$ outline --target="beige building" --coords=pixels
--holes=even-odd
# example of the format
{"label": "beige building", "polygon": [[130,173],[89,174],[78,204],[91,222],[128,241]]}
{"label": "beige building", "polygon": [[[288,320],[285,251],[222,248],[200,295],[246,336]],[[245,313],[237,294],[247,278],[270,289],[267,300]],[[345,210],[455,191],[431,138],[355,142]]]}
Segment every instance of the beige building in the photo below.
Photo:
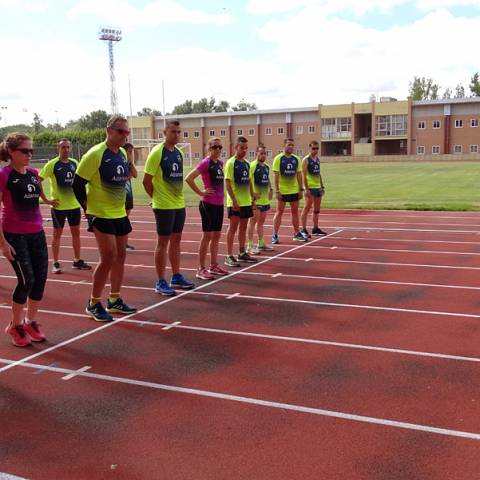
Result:
{"label": "beige building", "polygon": [[159,117],[129,117],[129,124],[132,131],[131,139],[135,146],[149,148],[162,140],[164,120],[179,119],[182,131],[182,140],[186,145],[187,159],[194,163],[205,156],[208,139],[213,136],[220,137],[224,144],[223,158],[232,154],[235,138],[241,134],[249,140],[249,158],[254,159],[256,146],[260,143],[265,144],[270,159],[281,151],[285,137],[292,137],[295,141],[297,155],[305,155],[308,151],[308,145],[311,140],[320,141],[322,157],[351,157],[358,159],[411,155],[423,158],[427,155],[467,155],[474,158],[480,155],[480,97],[471,98],[413,102],[409,99],[401,101],[387,97],[377,102],[334,105],[321,105],[314,107],[244,112],[209,113]]}

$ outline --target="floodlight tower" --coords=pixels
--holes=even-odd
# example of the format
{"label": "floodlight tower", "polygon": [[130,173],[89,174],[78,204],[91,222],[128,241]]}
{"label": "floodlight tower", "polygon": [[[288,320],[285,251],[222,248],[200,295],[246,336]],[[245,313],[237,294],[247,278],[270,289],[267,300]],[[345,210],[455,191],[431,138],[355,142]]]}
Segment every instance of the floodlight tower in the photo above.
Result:
{"label": "floodlight tower", "polygon": [[121,29],[114,27],[109,27],[105,26],[99,28],[98,38],[103,41],[108,41],[109,59],[110,76],[111,90],[110,96],[111,106],[111,113],[113,114],[118,112],[117,101],[117,97],[115,85],[114,60],[113,46],[113,42],[119,42],[122,38],[122,33]]}

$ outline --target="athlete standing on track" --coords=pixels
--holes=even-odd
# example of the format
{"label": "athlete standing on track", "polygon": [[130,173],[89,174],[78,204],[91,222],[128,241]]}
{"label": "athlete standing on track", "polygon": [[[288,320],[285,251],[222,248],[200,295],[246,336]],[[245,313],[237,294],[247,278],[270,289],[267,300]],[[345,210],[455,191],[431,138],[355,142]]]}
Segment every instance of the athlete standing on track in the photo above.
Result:
{"label": "athlete standing on track", "polygon": [[[215,275],[227,275],[229,272],[218,265],[218,252],[224,216],[224,178],[223,163],[220,159],[222,148],[222,144],[220,138],[211,138],[208,142],[208,149],[209,155],[204,159],[198,163],[197,167],[188,174],[185,180],[192,190],[200,196],[199,208],[202,220],[202,229],[203,233],[199,248],[199,267],[195,277],[211,281]],[[204,187],[203,191],[199,189],[195,183],[195,179],[201,175]],[[206,268],[206,261],[207,253],[210,248],[211,264],[209,268]]]}
{"label": "athlete standing on track", "polygon": [[[235,155],[226,161],[225,170],[229,224],[227,232],[227,256],[225,260],[225,265],[236,267],[240,266],[240,262],[257,263],[257,259],[253,258],[246,251],[246,234],[248,223],[248,219],[253,216],[252,204],[254,200],[254,195],[250,180],[250,165],[245,159],[248,149],[248,141],[244,136],[239,136],[236,141],[235,146]],[[236,258],[233,254],[233,247],[234,239],[238,229],[239,254]]]}
{"label": "athlete standing on track", "polygon": [[275,244],[279,243],[279,237],[278,235],[286,203],[290,203],[292,224],[294,229],[293,241],[305,242],[308,240],[300,233],[299,226],[299,218],[298,209],[299,201],[302,197],[303,189],[301,162],[300,158],[293,154],[294,146],[294,140],[288,137],[284,142],[284,151],[275,157],[272,167],[274,174],[274,180],[275,192],[277,200],[277,210],[273,219],[274,227],[272,237],[272,243]]}
{"label": "athlete standing on track", "polygon": [[[272,198],[272,190],[269,176],[270,168],[265,162],[267,156],[265,146],[261,143],[257,148],[257,157],[250,165],[250,179],[254,193],[259,196],[255,200],[255,204],[253,208],[253,217],[249,219],[248,228],[248,244],[247,251],[253,254],[257,254],[261,251],[271,251],[274,249],[265,243],[264,236],[264,225],[267,213],[271,209],[270,202]],[[258,243],[255,248],[253,244],[253,237],[255,226],[257,227]]]}
{"label": "athlete standing on track", "polygon": [[91,270],[91,266],[80,258],[81,241],[80,236],[81,211],[80,206],[75,197],[72,186],[75,173],[79,163],[74,159],[69,157],[71,149],[71,142],[67,139],[61,139],[58,143],[58,156],[46,163],[39,174],[41,181],[50,179],[51,185],[51,196],[59,201],[59,205],[51,210],[53,225],[52,251],[53,257],[52,273],[58,274],[63,273],[59,261],[60,243],[66,219],[70,228],[72,239],[74,257],[72,269]]}
{"label": "athlete standing on track", "polygon": [[[12,342],[15,346],[24,347],[30,345],[31,341],[39,342],[47,339],[40,326],[35,320],[40,302],[43,296],[48,270],[48,250],[42,224],[42,217],[39,206],[39,197],[47,204],[56,208],[59,203],[55,200],[49,200],[44,195],[37,170],[29,166],[33,153],[31,137],[22,133],[11,133],[0,145],[0,161],[10,161],[9,165],[0,170],[0,204],[3,204],[0,232],[0,248],[4,256],[10,261],[16,274],[18,283],[13,293],[11,321],[4,332],[11,337]],[[27,314],[24,318],[24,306],[27,302]]]}
{"label": "athlete standing on track", "polygon": [[85,311],[99,322],[112,321],[112,316],[106,311],[101,302],[102,292],[110,275],[111,292],[106,306],[109,313],[135,314],[136,308],[129,306],[122,300],[120,293],[124,272],[128,235],[132,229],[125,210],[126,196],[126,183],[130,176],[126,152],[121,148],[129,134],[127,120],[122,115],[114,115],[109,118],[106,131],[107,137],[105,141],[93,147],[82,157],[74,179],[73,188],[78,201],[89,217],[89,223],[94,233],[100,256],[100,260],[93,274],[93,282],[91,296]]}
{"label": "athlete standing on track", "polygon": [[[183,152],[175,145],[179,142],[181,133],[178,120],[167,121],[164,131],[165,141],[153,148],[148,157],[145,166],[143,183],[145,190],[152,199],[153,211],[156,219],[157,235],[157,243],[155,251],[155,266],[158,280],[155,285],[155,291],[163,295],[172,296],[176,294],[175,288],[186,290],[194,288],[194,284],[188,280],[180,273],[181,239],[186,217],[185,203],[183,191]],[[172,270],[172,276],[169,285],[165,278],[167,250]]]}
{"label": "athlete standing on track", "polygon": [[302,228],[301,233],[306,238],[312,237],[307,229],[307,218],[310,210],[313,204],[313,224],[312,235],[317,236],[327,235],[327,233],[319,228],[318,224],[321,201],[324,194],[325,190],[320,170],[320,159],[318,156],[319,144],[316,140],[309,143],[310,154],[303,159],[302,164],[302,173],[305,190],[305,203],[301,215]]}

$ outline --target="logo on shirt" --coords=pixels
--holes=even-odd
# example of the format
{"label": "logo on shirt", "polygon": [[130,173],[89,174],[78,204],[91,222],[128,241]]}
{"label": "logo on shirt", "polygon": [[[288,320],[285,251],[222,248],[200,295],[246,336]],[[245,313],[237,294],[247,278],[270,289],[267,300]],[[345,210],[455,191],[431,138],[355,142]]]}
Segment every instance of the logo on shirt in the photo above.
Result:
{"label": "logo on shirt", "polygon": [[73,174],[71,171],[66,173],[66,177],[67,179],[71,179],[73,178]]}
{"label": "logo on shirt", "polygon": [[30,184],[28,184],[27,187],[28,192],[31,193],[35,192],[35,190],[36,190],[34,185]]}
{"label": "logo on shirt", "polygon": [[24,199],[30,199],[37,198],[39,197],[39,193],[37,193],[37,189],[36,189],[35,185],[29,184],[27,184],[27,189],[28,193],[24,194]]}
{"label": "logo on shirt", "polygon": [[293,167],[292,163],[288,163],[286,167],[288,169],[286,170],[291,170]]}
{"label": "logo on shirt", "polygon": [[179,164],[177,163],[173,163],[172,166],[172,170],[173,172],[177,172],[179,169]]}
{"label": "logo on shirt", "polygon": [[243,170],[242,174],[245,178],[248,174],[249,173],[245,170]]}
{"label": "logo on shirt", "polygon": [[125,173],[125,170],[123,166],[119,165],[118,165],[116,169],[117,175],[121,176],[122,175]]}

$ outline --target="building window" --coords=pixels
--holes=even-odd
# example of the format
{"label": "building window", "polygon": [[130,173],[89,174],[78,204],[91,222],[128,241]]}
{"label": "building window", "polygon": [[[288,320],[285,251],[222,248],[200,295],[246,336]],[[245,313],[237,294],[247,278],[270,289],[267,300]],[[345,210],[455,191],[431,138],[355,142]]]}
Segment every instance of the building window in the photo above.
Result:
{"label": "building window", "polygon": [[251,159],[255,159],[255,151],[249,151],[249,158]]}
{"label": "building window", "polygon": [[454,153],[456,154],[460,154],[462,153],[463,149],[462,145],[455,145],[454,148]]}
{"label": "building window", "polygon": [[282,127],[278,127],[277,130],[277,135],[283,135],[284,133],[284,128]]}
{"label": "building window", "polygon": [[418,124],[418,129],[424,129],[426,128],[425,123],[425,121],[419,121]]}
{"label": "building window", "polygon": [[268,127],[265,130],[265,135],[272,135],[272,128]]}
{"label": "building window", "polygon": [[376,116],[376,135],[380,137],[393,136],[407,136],[407,115],[385,115],[383,116]]}
{"label": "building window", "polygon": [[225,158],[223,159],[227,158],[227,152],[225,149],[223,152],[222,150],[221,158]]}
{"label": "building window", "polygon": [[279,149],[281,150],[277,150],[277,154],[283,153],[283,150]]}
{"label": "building window", "polygon": [[200,132],[198,131],[194,131],[194,136],[195,138],[199,138],[200,136]]}
{"label": "building window", "polygon": [[267,158],[272,158],[272,150],[267,150]]}
{"label": "building window", "polygon": [[479,149],[479,146],[477,145],[470,145],[470,153],[478,153]]}
{"label": "building window", "polygon": [[299,156],[303,156],[303,150],[301,149],[297,149],[296,151],[296,155]]}
{"label": "building window", "polygon": [[250,136],[254,136],[255,134],[255,130],[253,128],[249,128],[248,131],[248,135]]}
{"label": "building window", "polygon": [[423,146],[417,146],[417,155],[424,155],[425,153],[425,147]]}
{"label": "building window", "polygon": [[471,127],[473,128],[477,128],[479,125],[479,120],[477,119],[471,119]]}
{"label": "building window", "polygon": [[194,158],[197,159],[201,158],[200,157],[200,153],[199,152],[195,152],[194,154]]}
{"label": "building window", "polygon": [[441,124],[440,120],[433,120],[432,124],[432,128],[435,129],[439,129],[441,128]]}
{"label": "building window", "polygon": [[226,135],[226,131],[225,129],[221,129],[220,132],[220,137],[225,137]]}
{"label": "building window", "polygon": [[463,121],[462,119],[459,119],[455,120],[455,128],[463,128]]}
{"label": "building window", "polygon": [[343,117],[339,118],[326,118],[322,119],[321,124],[321,133],[323,138],[351,138],[352,125],[352,121],[351,117]]}
{"label": "building window", "polygon": [[242,136],[243,134],[243,129],[237,129],[237,136]]}
{"label": "building window", "polygon": [[190,155],[188,152],[184,154],[185,158],[185,160],[190,160]]}
{"label": "building window", "polygon": [[187,131],[183,131],[183,138],[188,138],[189,136],[189,132]]}
{"label": "building window", "polygon": [[216,136],[215,135],[215,131],[214,130],[210,130],[209,132],[209,136],[212,137]]}
{"label": "building window", "polygon": [[296,134],[298,135],[302,135],[304,130],[303,127],[304,126],[296,126]]}
{"label": "building window", "polygon": [[159,132],[158,134],[158,138],[159,140],[163,140],[163,132]]}
{"label": "building window", "polygon": [[311,125],[309,126],[308,127],[308,133],[315,133],[315,126]]}
{"label": "building window", "polygon": [[432,154],[440,154],[440,146],[432,146]]}

